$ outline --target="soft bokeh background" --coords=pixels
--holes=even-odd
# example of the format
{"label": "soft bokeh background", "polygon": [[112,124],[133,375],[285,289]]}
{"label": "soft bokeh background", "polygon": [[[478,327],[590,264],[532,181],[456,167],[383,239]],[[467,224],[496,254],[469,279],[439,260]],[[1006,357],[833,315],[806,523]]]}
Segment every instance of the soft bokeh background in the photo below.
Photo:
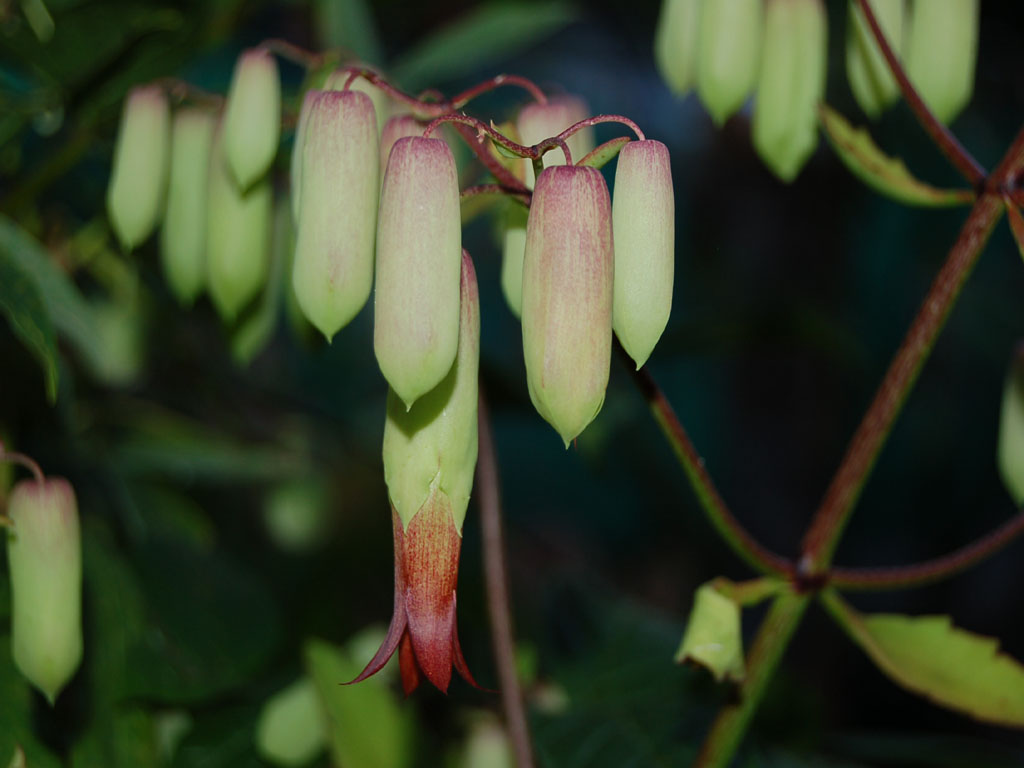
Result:
{"label": "soft bokeh background", "polygon": [[[127,258],[116,251],[103,208],[120,100],[130,85],[169,75],[224,91],[238,52],[271,36],[312,48],[341,45],[383,68],[410,92],[432,85],[449,94],[501,71],[526,75],[549,89],[583,94],[596,112],[625,113],[671,149],[677,205],[677,273],[673,317],[648,366],[670,397],[732,509],[766,545],[791,556],[859,418],[966,213],[960,210],[910,210],[873,194],[845,171],[824,143],[792,186],[780,184],[752,153],[747,112],[717,131],[695,97],[674,99],[655,71],[651,51],[657,2],[303,2],[50,0],[54,38],[39,44],[15,1],[0,2],[0,213],[39,239],[86,298],[112,315],[92,353],[64,340],[57,403],[48,405],[38,364],[0,321],[0,438],[73,480],[86,530],[86,660],[52,712],[21,683],[8,659],[6,574],[0,570],[0,763],[20,739],[39,765],[259,766],[253,734],[262,702],[303,672],[303,644],[315,637],[337,644],[390,617],[392,580],[389,514],[379,455],[386,386],[374,362],[369,308],[328,345],[290,323],[281,307],[271,305],[272,333],[247,365],[236,362],[231,337],[204,298],[191,311],[178,308],[160,277],[155,238]],[[730,697],[703,672],[671,665],[695,586],[713,577],[750,575],[711,531],[631,381],[616,361],[603,411],[570,451],[531,408],[525,385],[518,324],[501,299],[495,222],[482,216],[464,232],[482,282],[483,382],[491,401],[501,468],[515,612],[541,764],[548,766],[680,765],[693,755],[717,706]],[[875,470],[836,559],[843,565],[895,565],[939,555],[998,525],[1014,511],[994,460],[1001,390],[1009,356],[1024,332],[1024,267],[1004,224],[996,230]],[[743,755],[744,765],[1009,766],[1024,763],[1024,741],[1015,733],[972,723],[892,686],[817,608],[809,612],[765,701]],[[1024,659],[1022,544],[1018,543],[976,569],[935,587],[853,600],[862,609],[951,614],[964,629],[1002,638],[1006,652]],[[1020,50],[1024,19],[1013,4],[985,2],[975,96],[953,129],[986,166],[996,162],[1024,116]],[[425,689],[401,706],[415,713],[414,764],[454,763],[481,710],[498,711],[497,697],[454,682],[449,698]],[[458,615],[463,648],[479,681],[495,684],[482,590],[479,526],[472,506],[465,529]],[[872,129],[879,144],[929,182],[955,184],[955,176],[901,103]],[[829,2],[830,58],[827,99],[854,122],[863,122],[842,70],[846,3]],[[512,116],[525,95],[509,88],[473,103],[471,113],[497,121]],[[321,527],[296,550],[270,518],[291,521],[305,509]],[[287,113],[293,117],[302,71],[283,63]],[[286,128],[276,176],[284,193],[291,131]],[[176,751],[167,747],[181,723],[188,729]],[[599,142],[619,133],[600,125]],[[749,638],[760,612],[746,615]]]}

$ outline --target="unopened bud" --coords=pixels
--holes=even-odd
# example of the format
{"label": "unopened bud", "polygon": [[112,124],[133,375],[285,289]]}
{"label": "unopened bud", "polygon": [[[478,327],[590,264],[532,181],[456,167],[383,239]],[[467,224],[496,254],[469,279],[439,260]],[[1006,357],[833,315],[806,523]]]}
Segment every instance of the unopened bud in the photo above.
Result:
{"label": "unopened bud", "polygon": [[515,201],[508,201],[503,223],[502,242],[503,254],[501,278],[501,285],[505,299],[514,315],[519,318],[522,312],[522,284],[528,210]]}
{"label": "unopened bud", "polygon": [[315,89],[310,89],[305,92],[297,121],[292,150],[290,165],[290,175],[292,220],[297,226],[299,215],[302,168],[306,127],[310,110],[314,102],[321,92]]}
{"label": "unopened bud", "polygon": [[609,373],[612,328],[613,258],[611,203],[602,174],[592,167],[554,166],[544,170],[537,182],[529,214],[523,271],[522,306],[523,347],[529,393],[536,409],[559,433],[567,446],[594,419],[603,404]]}
{"label": "unopened bud", "polygon": [[698,38],[702,0],[663,0],[662,6],[655,33],[654,46],[654,57],[660,73],[673,92],[680,96],[685,94],[694,86],[696,69]]}
{"label": "unopened bud", "polygon": [[266,174],[276,154],[280,134],[281,88],[277,64],[271,53],[263,48],[245,50],[237,61],[227,98],[224,122],[224,141],[227,164],[233,179],[242,190],[247,190]]}
{"label": "unopened bud", "polygon": [[745,675],[743,658],[740,608],[738,604],[719,592],[712,583],[706,583],[698,588],[683,639],[675,657],[677,664],[689,661],[706,667],[719,682],[727,678],[736,682],[741,681]]}
{"label": "unopened bud", "polygon": [[720,125],[743,105],[755,85],[760,59],[764,0],[714,0],[703,3],[700,24],[697,71],[697,89],[702,101],[716,123]]}
{"label": "unopened bud", "polygon": [[[364,93],[370,98],[373,104],[376,117],[378,134],[382,131],[393,110],[393,102],[390,96],[380,88],[362,76],[351,78],[351,72],[342,69],[332,73],[326,78],[323,89],[340,91],[345,89],[345,85],[351,79],[348,90]],[[352,66],[365,66],[358,63],[353,63]]]}
{"label": "unopened bud", "polygon": [[[849,0],[849,10],[846,47],[846,70],[851,89],[857,102],[868,117],[875,118],[899,97],[899,88],[866,20],[860,9],[858,0]],[[899,58],[903,48],[904,0],[870,0],[871,8],[892,50]]]}
{"label": "unopened bud", "polygon": [[219,129],[215,136],[210,166],[207,231],[207,285],[212,300],[224,320],[232,321],[260,290],[266,278],[269,264],[272,204],[272,188],[268,179],[264,179],[245,192],[241,192],[228,170],[224,154],[223,131]]}
{"label": "unopened bud", "polygon": [[32,480],[18,482],[10,496],[6,513],[14,526],[8,534],[8,560],[12,597],[11,633],[14,663],[24,676],[45,695],[51,705],[77,669],[82,656],[81,589],[82,574],[81,543],[76,499],[70,484],[62,478],[48,478],[42,481]]}
{"label": "unopened bud", "polygon": [[456,528],[461,531],[467,508],[477,459],[477,424],[479,333],[479,300],[475,271],[469,255],[463,253],[462,264],[458,352],[452,368],[440,384],[418,399],[409,410],[393,391],[389,392],[383,442],[384,472],[390,499],[404,526],[408,525],[434,488],[449,497]]}
{"label": "unopened bud", "polygon": [[425,124],[409,114],[394,116],[388,119],[383,128],[380,139],[380,171],[382,178],[386,169],[391,150],[399,139],[409,137],[421,137],[425,128]]}
{"label": "unopened bud", "polygon": [[911,7],[907,45],[906,69],[909,78],[927,105],[941,122],[950,123],[968,103],[973,91],[977,53],[979,16],[979,0],[947,0],[943,3],[932,0],[915,0]]}
{"label": "unopened bud", "polygon": [[207,201],[209,171],[213,139],[217,118],[215,112],[200,108],[183,108],[174,115],[171,148],[170,179],[166,212],[161,231],[161,254],[164,276],[173,293],[182,304],[191,304],[202,290],[205,276],[205,254],[207,230]]}
{"label": "unopened bud", "polygon": [[170,145],[170,113],[166,95],[159,86],[152,85],[134,88],[125,99],[118,135],[115,146],[111,176],[107,194],[107,207],[113,229],[123,247],[130,250],[145,240],[156,227],[162,211],[167,180]]}
{"label": "unopened bud", "polygon": [[820,0],[767,0],[765,7],[765,30],[758,87],[753,119],[752,134],[753,143],[764,162],[784,181],[791,182],[818,144],[817,106],[824,92],[827,60],[827,24],[825,10]]}
{"label": "unopened bud", "polygon": [[378,363],[388,383],[409,409],[419,397],[438,385],[450,370],[458,347],[461,240],[460,200],[455,162],[448,145],[442,139],[410,137],[398,140],[391,151],[381,194],[377,238],[374,347]]}
{"label": "unopened bud", "polygon": [[665,328],[671,311],[674,274],[674,197],[668,148],[659,141],[647,140],[630,142],[623,147],[618,157],[613,198],[614,273],[613,327],[620,342],[639,368],[645,363]]}
{"label": "unopened bud", "polygon": [[320,91],[310,107],[304,136],[299,213],[293,271],[294,293],[304,314],[329,340],[357,314],[369,297],[373,283],[375,230],[379,189],[378,140],[372,103],[366,95],[353,91]]}
{"label": "unopened bud", "polygon": [[[531,146],[545,139],[556,136],[566,129],[590,116],[589,107],[581,97],[570,95],[562,95],[551,98],[545,103],[532,103],[523,107],[517,119],[517,128],[522,145]],[[574,162],[578,161],[594,148],[595,142],[592,128],[587,126],[574,134],[566,141]],[[547,151],[543,157],[543,167],[565,164],[564,154],[558,148]],[[533,188],[535,179],[532,162],[528,159],[524,159],[526,187]]]}

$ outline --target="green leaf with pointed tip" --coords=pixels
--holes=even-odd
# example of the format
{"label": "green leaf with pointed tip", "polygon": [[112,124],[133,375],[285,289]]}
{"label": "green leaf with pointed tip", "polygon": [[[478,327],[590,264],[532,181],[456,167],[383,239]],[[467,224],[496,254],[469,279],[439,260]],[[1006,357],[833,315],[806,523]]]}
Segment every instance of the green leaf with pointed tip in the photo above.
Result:
{"label": "green leaf with pointed tip", "polygon": [[34,281],[12,259],[8,251],[0,247],[0,312],[5,315],[13,332],[37,359],[43,369],[47,396],[51,403],[56,400],[58,373],[56,340],[51,320]]}
{"label": "green leaf with pointed tip", "polygon": [[867,130],[853,127],[843,116],[823,103],[819,110],[819,119],[827,138],[839,157],[851,172],[869,186],[881,193],[907,205],[927,207],[945,207],[971,204],[975,198],[974,192],[968,189],[940,189],[920,181],[909,172],[902,160],[885,155],[874,142]]}
{"label": "green leaf with pointed tip", "polygon": [[949,617],[940,615],[913,617],[896,614],[861,615],[846,603],[831,589],[822,593],[822,599],[832,616],[882,671],[898,684],[939,704],[991,723],[1012,727],[1024,727],[1024,666],[999,650],[999,640],[974,634],[954,627]]}
{"label": "green leaf with pointed tip", "polygon": [[616,157],[621,150],[631,139],[628,137],[618,137],[600,145],[585,156],[576,162],[576,166],[587,166],[599,169]]}

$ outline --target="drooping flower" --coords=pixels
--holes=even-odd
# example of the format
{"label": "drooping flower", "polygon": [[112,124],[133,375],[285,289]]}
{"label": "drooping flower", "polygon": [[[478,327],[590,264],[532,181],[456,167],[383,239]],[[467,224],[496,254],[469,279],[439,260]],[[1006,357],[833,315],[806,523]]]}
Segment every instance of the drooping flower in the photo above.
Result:
{"label": "drooping flower", "polygon": [[[899,97],[899,88],[856,0],[849,0],[846,48],[846,73],[853,95],[863,111],[871,118],[875,118]],[[904,39],[905,0],[871,0],[872,10],[890,46],[897,56],[901,55]]]}
{"label": "drooping flower", "polygon": [[266,174],[276,154],[280,134],[281,110],[281,87],[277,64],[272,54],[265,49],[255,48],[243,52],[237,61],[226,102],[224,124],[224,148],[227,166],[232,178],[242,190],[246,190]]}
{"label": "drooping flower", "polygon": [[696,71],[697,89],[701,99],[716,124],[720,125],[741,107],[754,88],[759,67],[763,21],[763,0],[716,0],[702,3]]}
{"label": "drooping flower", "polygon": [[673,92],[679,96],[685,95],[693,86],[695,82],[698,36],[702,0],[663,0],[662,6],[655,33],[654,48],[655,61],[660,73]]}
{"label": "drooping flower", "polygon": [[973,91],[977,56],[980,7],[979,0],[949,0],[939,4],[931,0],[915,0],[911,6],[906,48],[906,67],[907,75],[923,99],[941,122],[949,124],[957,116],[970,100]]}

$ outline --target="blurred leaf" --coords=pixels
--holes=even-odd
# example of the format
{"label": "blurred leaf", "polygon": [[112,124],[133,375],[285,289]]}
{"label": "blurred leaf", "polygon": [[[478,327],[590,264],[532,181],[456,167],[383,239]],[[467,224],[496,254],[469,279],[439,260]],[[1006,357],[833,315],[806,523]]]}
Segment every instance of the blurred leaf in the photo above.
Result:
{"label": "blurred leaf", "polygon": [[896,734],[888,732],[845,734],[830,740],[835,749],[871,764],[883,764],[887,766],[913,768],[1016,768],[1024,763],[1024,748],[1016,748],[980,739],[953,735],[945,736],[934,734]]}
{"label": "blurred leaf", "polygon": [[61,762],[37,741],[32,728],[32,705],[35,694],[28,683],[19,673],[11,660],[10,635],[0,635],[0,765],[6,765],[14,753],[17,745],[21,746],[31,768],[60,768]]}
{"label": "blurred leaf", "polygon": [[400,58],[391,68],[393,76],[408,89],[415,90],[439,83],[473,69],[481,68],[521,51],[549,36],[575,19],[578,13],[571,4],[557,0],[543,3],[518,1],[490,3],[472,9],[459,19],[437,31]]}
{"label": "blurred leaf", "polygon": [[34,282],[12,259],[8,249],[0,246],[0,310],[6,316],[11,328],[42,365],[48,399],[52,402],[56,399],[58,371],[56,342],[51,321]]}
{"label": "blurred leaf", "polygon": [[586,166],[599,169],[616,157],[623,147],[630,141],[630,137],[617,137],[597,147],[585,156],[577,161],[575,165],[582,166]]}
{"label": "blurred leaf", "polygon": [[315,28],[319,33],[321,48],[339,48],[349,51],[363,63],[380,66],[384,64],[380,42],[372,15],[365,0],[314,0],[314,7],[317,21]]}
{"label": "blurred leaf", "polygon": [[265,768],[266,764],[258,758],[255,747],[255,725],[259,709],[249,704],[237,707],[213,709],[199,718],[177,748],[172,765],[176,768]]}
{"label": "blurred leaf", "polygon": [[822,592],[822,599],[832,615],[847,633],[884,672],[898,684],[937,703],[989,722],[1014,727],[1024,726],[1024,667],[1007,655],[1000,653],[998,641],[953,627],[948,616],[911,617],[895,614],[861,615],[844,602],[833,590]]}
{"label": "blurred leaf", "polygon": [[335,764],[363,768],[399,768],[411,764],[412,733],[411,710],[400,706],[394,693],[380,680],[373,678],[355,685],[342,685],[358,676],[362,668],[348,651],[318,640],[312,640],[306,644],[304,653],[307,672],[313,680],[328,712],[332,755]]}
{"label": "blurred leaf", "polygon": [[875,190],[907,205],[934,207],[941,207],[971,204],[975,198],[973,191],[966,189],[939,189],[918,180],[909,172],[902,160],[889,157],[879,149],[866,129],[853,127],[842,115],[823,103],[819,111],[820,122],[828,139],[839,157],[851,172]]}
{"label": "blurred leaf", "polygon": [[499,191],[494,191],[470,195],[461,197],[460,204],[462,225],[465,226],[474,219],[493,208],[498,204],[507,199],[504,193]]}
{"label": "blurred leaf", "polygon": [[138,706],[131,705],[123,707],[118,707],[109,713],[103,713],[93,718],[92,723],[84,738],[77,742],[72,751],[70,764],[72,768],[138,768],[142,766],[155,766],[159,765],[155,728],[151,716]]}
{"label": "blurred leaf", "polygon": [[265,701],[261,711],[256,734],[257,747],[261,755],[274,764],[286,766],[300,766],[308,763],[326,748],[327,717],[318,693],[311,680],[304,674],[290,685],[278,691]]}

